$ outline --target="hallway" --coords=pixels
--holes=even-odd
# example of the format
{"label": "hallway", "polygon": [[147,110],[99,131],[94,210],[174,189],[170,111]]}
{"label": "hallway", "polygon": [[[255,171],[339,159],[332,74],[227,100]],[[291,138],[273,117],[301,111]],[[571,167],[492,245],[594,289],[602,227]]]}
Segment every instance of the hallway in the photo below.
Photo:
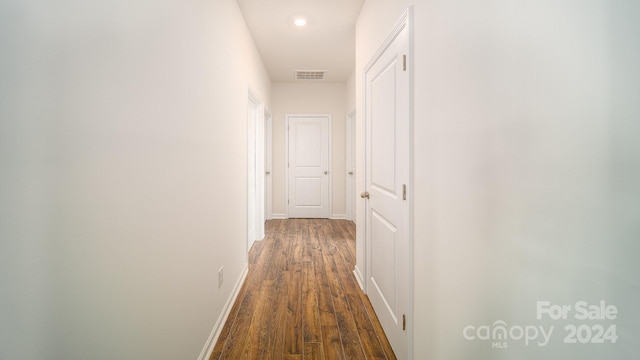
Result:
{"label": "hallway", "polygon": [[[297,358],[393,358],[367,299],[357,286],[378,274],[407,281],[409,311],[394,318],[408,341],[394,352],[402,360],[534,359],[629,360],[640,354],[640,100],[640,0],[498,0],[299,0],[27,1],[7,0],[0,3],[0,360],[177,360]],[[329,178],[329,220],[289,220],[291,182],[288,119],[293,115],[330,115],[330,150],[320,176]],[[387,219],[381,212],[374,223],[369,215],[376,191],[399,188],[404,202],[405,187],[411,222],[406,225],[412,246],[399,264],[411,268],[409,278],[378,270],[372,255],[392,255],[385,246],[370,246]],[[371,121],[374,107],[394,116],[401,111],[376,99],[392,99],[369,84],[390,85],[408,75],[410,149],[407,156],[375,144]],[[397,71],[374,77],[368,71],[404,22],[407,18],[409,51],[396,59]],[[585,301],[601,310],[595,320],[573,311],[560,320],[542,313],[547,303],[557,309],[582,307]],[[366,166],[372,158],[407,161],[412,168],[406,180],[391,175],[387,166]],[[504,324],[517,331],[507,339],[470,331]],[[524,329],[556,328],[548,344],[525,338]],[[268,236],[251,238],[249,224],[261,225],[264,201]],[[396,127],[377,127],[381,134],[396,136]],[[611,328],[606,343],[595,335]],[[255,156],[263,147],[268,156]]]}
{"label": "hallway", "polygon": [[273,358],[298,359],[396,359],[366,296],[359,288],[352,273],[355,260],[355,226],[351,221],[315,219],[268,220],[265,239],[254,244],[249,256],[249,274],[223,329],[210,359],[266,359]]}

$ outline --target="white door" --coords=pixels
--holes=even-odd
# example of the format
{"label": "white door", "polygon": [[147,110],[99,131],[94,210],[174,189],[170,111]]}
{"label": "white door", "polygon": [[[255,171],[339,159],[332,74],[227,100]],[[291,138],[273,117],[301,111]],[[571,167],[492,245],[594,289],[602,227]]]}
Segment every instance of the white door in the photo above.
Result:
{"label": "white door", "polygon": [[264,105],[259,103],[256,112],[254,121],[255,125],[255,183],[256,192],[255,196],[256,210],[255,218],[256,234],[255,240],[262,240],[265,235],[265,179],[265,132],[264,109]]}
{"label": "white door", "polygon": [[347,157],[346,161],[347,177],[346,176],[347,196],[346,202],[347,208],[347,219],[350,220],[355,221],[356,217],[355,215],[356,203],[356,192],[355,169],[356,164],[355,159],[355,111],[346,116],[346,121]]}
{"label": "white door", "polygon": [[408,336],[405,327],[405,317],[409,315],[411,278],[410,267],[411,259],[409,225],[410,208],[406,194],[410,179],[410,130],[409,73],[405,67],[408,50],[407,22],[403,22],[371,61],[365,71],[365,191],[361,195],[366,201],[365,209],[366,289],[372,304],[398,359],[408,359]]}
{"label": "white door", "polygon": [[329,136],[330,116],[288,116],[288,134],[289,147],[288,160],[289,164],[288,199],[288,213],[290,218],[328,218],[330,213],[329,196],[330,175],[329,170]]}
{"label": "white door", "polygon": [[256,178],[256,116],[258,104],[249,96],[247,108],[247,252],[249,251],[257,237],[257,229],[256,225],[257,221],[256,187],[257,183]]}
{"label": "white door", "polygon": [[265,220],[272,220],[272,177],[271,173],[272,165],[272,117],[269,112],[265,111]]}

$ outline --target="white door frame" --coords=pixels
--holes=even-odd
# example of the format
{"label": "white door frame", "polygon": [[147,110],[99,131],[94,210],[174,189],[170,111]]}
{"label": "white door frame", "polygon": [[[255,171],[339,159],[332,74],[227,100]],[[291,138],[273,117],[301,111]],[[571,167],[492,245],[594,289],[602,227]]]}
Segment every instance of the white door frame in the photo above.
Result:
{"label": "white door frame", "polygon": [[355,122],[356,112],[354,110],[346,116],[346,192],[346,218],[355,222],[356,219],[355,214],[356,203],[355,205],[356,188],[355,167],[356,167],[355,156]]}
{"label": "white door frame", "polygon": [[[264,212],[265,206],[265,153],[264,155],[265,147],[264,143],[265,135],[264,104],[261,103],[255,93],[249,89],[247,99],[247,112],[251,106],[255,106],[255,117],[252,119],[247,116],[247,250],[247,257],[251,247],[255,241],[263,239],[265,235],[265,227],[264,229],[265,216]],[[252,192],[249,188],[252,182],[255,187],[253,192],[254,196],[249,196]],[[253,223],[255,233],[252,237],[250,229]],[[254,165],[253,169],[249,167],[253,160]]]}
{"label": "white door frame", "polygon": [[329,143],[328,152],[329,150],[328,159],[328,167],[329,171],[328,178],[328,196],[329,216],[331,216],[333,207],[332,206],[332,174],[333,170],[332,165],[332,118],[331,114],[286,114],[285,139],[285,194],[284,202],[286,218],[289,218],[289,150],[289,127],[291,118],[309,118],[324,117],[328,118],[328,138]]}
{"label": "white door frame", "polygon": [[271,220],[273,217],[272,212],[272,188],[273,186],[272,181],[273,177],[272,172],[272,155],[273,151],[272,120],[272,114],[266,109],[264,113],[265,119],[265,220]]}
{"label": "white door frame", "polygon": [[[400,32],[406,28],[408,36],[407,70],[409,74],[409,140],[409,175],[407,201],[409,210],[407,235],[410,256],[408,260],[409,270],[409,287],[407,315],[407,351],[408,359],[413,359],[413,337],[414,277],[414,204],[413,190],[415,186],[414,181],[414,137],[412,136],[414,127],[414,100],[413,67],[414,51],[413,6],[409,6],[395,25],[393,29],[382,44],[368,62],[362,72],[363,76],[363,92],[366,92],[366,72],[372,68],[376,61],[393,42]],[[370,246],[367,242],[366,230],[367,224],[363,222],[362,226],[364,258],[363,268],[364,272],[362,287],[364,292],[368,294],[367,284],[369,276],[368,269],[368,255]],[[362,182],[366,188],[366,153],[366,110],[362,118],[362,137],[363,141],[361,146],[364,163],[362,167],[364,171]],[[366,223],[366,204],[362,207],[365,211],[362,217]],[[364,109],[366,109],[366,94],[363,93],[363,99]],[[355,270],[356,278],[358,278],[358,274]]]}

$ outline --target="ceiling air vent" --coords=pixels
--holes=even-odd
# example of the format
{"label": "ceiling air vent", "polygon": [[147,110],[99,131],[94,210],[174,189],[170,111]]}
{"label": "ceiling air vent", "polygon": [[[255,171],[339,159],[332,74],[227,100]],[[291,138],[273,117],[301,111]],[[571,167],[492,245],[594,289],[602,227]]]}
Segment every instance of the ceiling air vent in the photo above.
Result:
{"label": "ceiling air vent", "polygon": [[325,76],[327,72],[326,70],[295,70],[295,74],[296,80],[324,80]]}

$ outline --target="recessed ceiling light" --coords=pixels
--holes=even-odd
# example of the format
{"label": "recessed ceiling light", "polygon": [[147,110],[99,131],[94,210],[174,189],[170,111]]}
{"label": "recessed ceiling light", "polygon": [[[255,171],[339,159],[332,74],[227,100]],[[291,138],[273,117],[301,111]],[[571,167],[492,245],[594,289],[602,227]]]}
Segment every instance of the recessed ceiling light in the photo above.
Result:
{"label": "recessed ceiling light", "polygon": [[294,24],[299,27],[302,27],[306,25],[307,24],[307,20],[303,18],[297,18],[294,20]]}

